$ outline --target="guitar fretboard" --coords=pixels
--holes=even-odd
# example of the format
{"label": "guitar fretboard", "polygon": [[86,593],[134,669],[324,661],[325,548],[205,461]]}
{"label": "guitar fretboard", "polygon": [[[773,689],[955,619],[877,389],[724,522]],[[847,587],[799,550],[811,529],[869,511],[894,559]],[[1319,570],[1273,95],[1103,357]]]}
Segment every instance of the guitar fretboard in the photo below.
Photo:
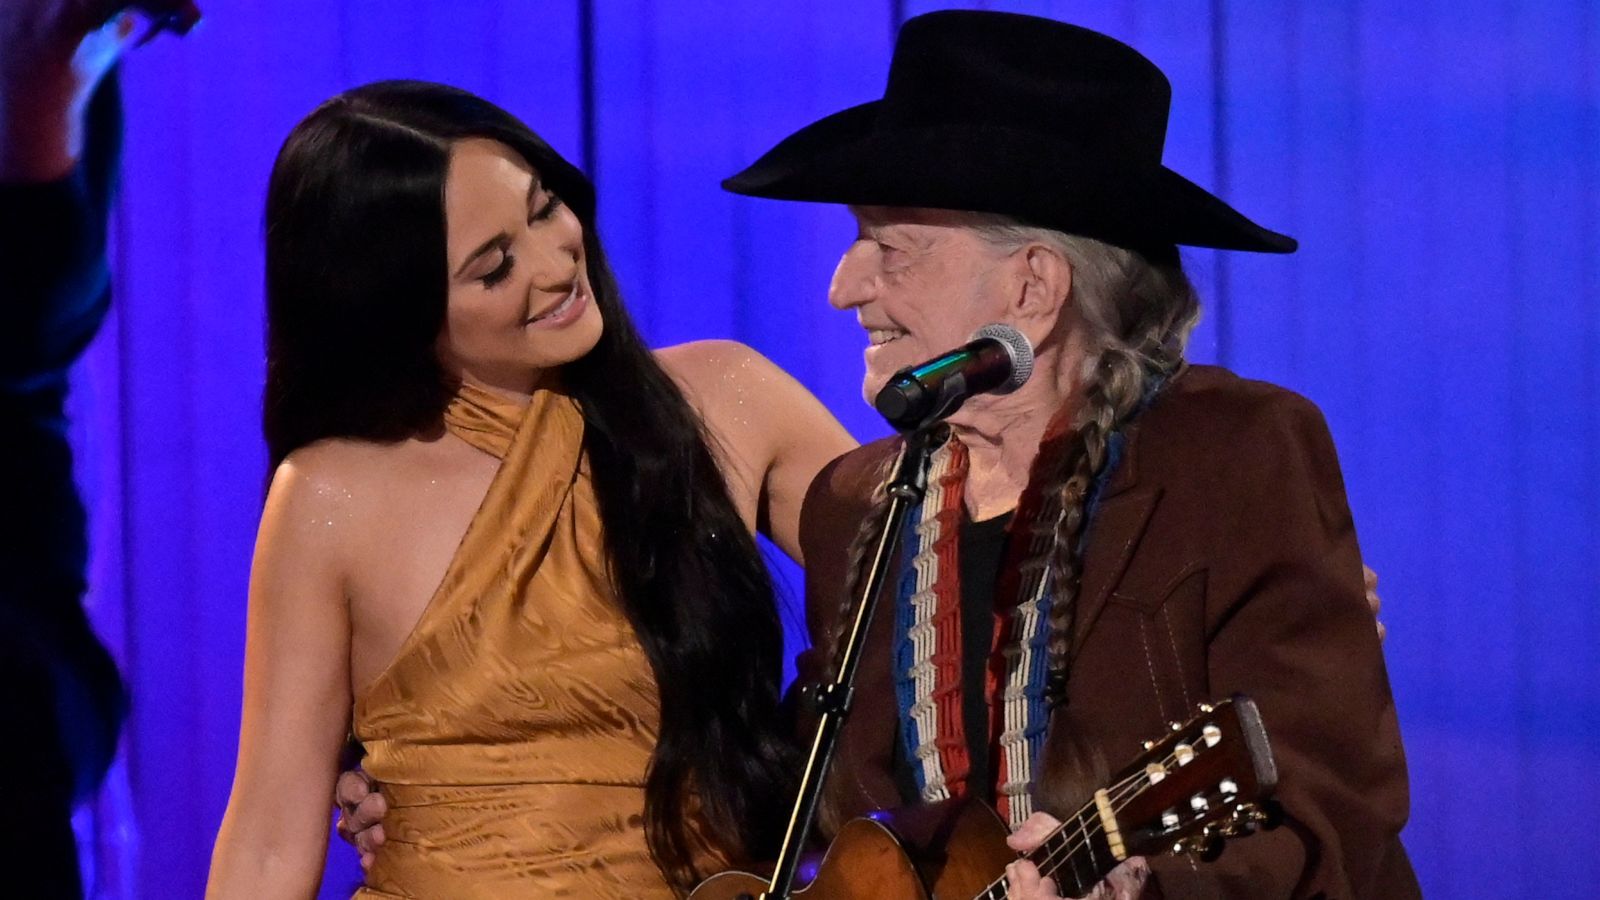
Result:
{"label": "guitar fretboard", "polygon": [[[1071,896],[1084,896],[1119,863],[1112,852],[1096,806],[1091,800],[1025,857],[1038,867],[1043,875],[1054,880],[1063,893],[1071,892]],[[988,887],[976,900],[1005,900],[1008,892],[1006,880],[1003,876]]]}
{"label": "guitar fretboard", "polygon": [[[1219,850],[1221,839],[1247,833],[1269,818],[1258,807],[1276,784],[1276,771],[1257,710],[1248,698],[1237,697],[1215,705],[1201,704],[1201,714],[1184,724],[1175,724],[1161,741],[1145,743],[1145,752],[1025,856],[1065,894],[1083,897],[1127,857]],[[986,888],[975,900],[1003,900],[1009,893],[1004,875]]]}

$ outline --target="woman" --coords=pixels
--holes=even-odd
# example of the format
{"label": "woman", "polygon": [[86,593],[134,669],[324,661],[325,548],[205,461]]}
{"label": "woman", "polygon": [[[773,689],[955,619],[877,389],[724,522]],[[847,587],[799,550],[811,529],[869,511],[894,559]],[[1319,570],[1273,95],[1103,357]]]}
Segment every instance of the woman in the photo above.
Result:
{"label": "woman", "polygon": [[321,874],[338,752],[351,732],[367,747],[366,769],[386,787],[388,837],[359,896],[666,896],[728,860],[772,852],[794,766],[778,712],[781,636],[769,581],[751,535],[758,526],[796,559],[799,504],[815,471],[854,442],[809,393],[752,351],[727,343],[690,344],[651,355],[628,322],[595,233],[593,191],[581,174],[507,112],[462,91],[416,82],[383,82],[339,95],[314,112],[289,135],[272,173],[267,210],[268,377],[264,426],[274,466],[252,570],[241,740],[234,787],[214,855],[208,897],[311,896]]}

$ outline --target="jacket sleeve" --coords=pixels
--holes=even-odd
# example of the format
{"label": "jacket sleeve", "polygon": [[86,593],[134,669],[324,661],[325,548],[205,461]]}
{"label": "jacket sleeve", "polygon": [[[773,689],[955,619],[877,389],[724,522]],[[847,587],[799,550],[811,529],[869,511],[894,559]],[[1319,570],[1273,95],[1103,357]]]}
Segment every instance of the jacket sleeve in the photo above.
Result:
{"label": "jacket sleeve", "polygon": [[32,735],[48,765],[33,773],[30,790],[84,796],[102,775],[114,755],[128,700],[114,663],[93,632],[81,604],[87,556],[85,513],[74,485],[65,407],[68,371],[98,330],[110,302],[106,255],[107,220],[120,139],[120,110],[114,75],[103,82],[90,103],[84,153],[72,174],[58,181],[36,184],[0,184],[0,430],[5,438],[0,444],[0,527],[0,681],[11,688],[0,712],[17,733]]}
{"label": "jacket sleeve", "polygon": [[847,544],[842,544],[834,532],[839,522],[849,515],[847,489],[841,485],[841,466],[847,458],[842,457],[827,464],[814,479],[803,502],[799,538],[807,563],[804,572],[807,645],[796,657],[796,677],[785,698],[799,735],[810,734],[813,722],[798,694],[801,690],[818,682],[829,674],[832,648],[832,635],[837,619],[840,600],[845,589]]}
{"label": "jacket sleeve", "polygon": [[109,275],[106,262],[108,217],[120,152],[121,113],[115,72],[102,83],[89,104],[84,152],[73,172],[60,180],[44,183],[0,184],[0,392],[17,394],[54,386],[91,341],[109,307]]}
{"label": "jacket sleeve", "polygon": [[1255,409],[1232,448],[1238,455],[1217,483],[1215,543],[1207,597],[1207,668],[1212,696],[1246,693],[1258,703],[1277,763],[1284,822],[1278,829],[1230,842],[1219,860],[1208,865],[1175,858],[1154,859],[1153,895],[1175,898],[1230,897],[1406,897],[1419,895],[1398,837],[1408,813],[1407,775],[1394,705],[1372,617],[1366,606],[1359,549],[1332,441],[1321,415],[1308,401],[1283,391]]}

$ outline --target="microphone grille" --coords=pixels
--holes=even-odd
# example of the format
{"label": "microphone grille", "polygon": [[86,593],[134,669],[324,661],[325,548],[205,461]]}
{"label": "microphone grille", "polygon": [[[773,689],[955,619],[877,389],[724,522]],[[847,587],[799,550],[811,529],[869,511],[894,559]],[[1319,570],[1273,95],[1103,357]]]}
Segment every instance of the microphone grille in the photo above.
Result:
{"label": "microphone grille", "polygon": [[1021,387],[1031,376],[1034,365],[1034,354],[1032,344],[1022,333],[1012,326],[1000,323],[992,323],[982,327],[973,336],[974,340],[987,338],[996,340],[1004,347],[1011,361],[1011,376],[996,393],[1008,393]]}

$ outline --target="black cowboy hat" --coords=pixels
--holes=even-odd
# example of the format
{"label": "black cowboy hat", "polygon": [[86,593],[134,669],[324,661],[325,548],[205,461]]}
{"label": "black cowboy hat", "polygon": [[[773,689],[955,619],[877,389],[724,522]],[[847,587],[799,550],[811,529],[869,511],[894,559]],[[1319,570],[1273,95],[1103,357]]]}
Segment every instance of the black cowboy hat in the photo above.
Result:
{"label": "black cowboy hat", "polygon": [[937,208],[1006,214],[1029,223],[1138,250],[1154,250],[1179,245],[1284,253],[1297,249],[1295,239],[1261,227],[1219,199],[1161,164],[1171,93],[1169,81],[1155,65],[1131,47],[1097,32],[1048,19],[997,12],[945,11],[914,17],[900,30],[883,99],[855,106],[800,129],[722,186],[731,192],[757,197],[862,205]]}

